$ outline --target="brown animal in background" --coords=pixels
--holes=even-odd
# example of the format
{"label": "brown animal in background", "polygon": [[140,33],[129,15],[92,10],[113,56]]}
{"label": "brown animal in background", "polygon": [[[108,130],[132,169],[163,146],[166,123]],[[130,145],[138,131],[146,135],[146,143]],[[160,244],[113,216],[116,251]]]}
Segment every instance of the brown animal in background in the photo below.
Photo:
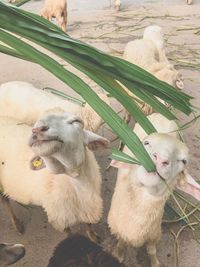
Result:
{"label": "brown animal in background", "polygon": [[59,26],[61,27],[63,31],[66,31],[67,19],[67,4],[66,0],[46,0],[43,8],[41,11],[41,16],[51,21],[53,17],[55,17]]}

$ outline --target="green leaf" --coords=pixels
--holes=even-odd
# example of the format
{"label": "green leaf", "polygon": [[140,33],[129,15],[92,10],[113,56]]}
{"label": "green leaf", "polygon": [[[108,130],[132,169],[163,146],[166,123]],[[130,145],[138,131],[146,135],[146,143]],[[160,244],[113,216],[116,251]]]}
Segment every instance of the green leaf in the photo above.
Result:
{"label": "green leaf", "polygon": [[112,159],[126,163],[133,164],[141,165],[140,164],[140,162],[134,158],[133,158],[126,154],[122,152],[117,150],[118,149],[112,149],[112,153],[111,158]]}
{"label": "green leaf", "polygon": [[60,91],[56,89],[48,87],[44,87],[46,88],[43,88],[43,90],[47,90],[48,92],[52,92],[51,93],[61,97],[81,106],[85,106],[86,102],[82,100],[71,96],[66,94],[66,93]]}
{"label": "green leaf", "polygon": [[100,114],[104,121],[106,121],[111,128],[115,131],[122,140],[139,160],[144,167],[149,171],[155,170],[155,167],[150,157],[144,148],[141,142],[137,136],[133,132],[113,110],[104,102],[98,97],[96,93],[92,91],[90,87],[83,81],[71,72],[67,71],[64,67],[48,56],[29,45],[25,43],[21,40],[12,35],[7,32],[0,30],[0,40],[2,40],[8,45],[13,47],[17,51],[24,54],[25,56],[30,57],[33,61],[38,63],[46,69],[50,71],[57,77],[68,85],[84,98],[88,102],[90,103],[91,107],[95,109],[98,114]]}

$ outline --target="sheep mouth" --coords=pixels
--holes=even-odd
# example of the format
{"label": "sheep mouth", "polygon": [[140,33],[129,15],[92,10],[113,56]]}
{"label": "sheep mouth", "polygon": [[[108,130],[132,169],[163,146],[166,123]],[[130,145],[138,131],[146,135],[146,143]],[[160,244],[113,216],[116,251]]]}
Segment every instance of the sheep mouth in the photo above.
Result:
{"label": "sheep mouth", "polygon": [[163,181],[167,180],[161,175],[160,174],[158,171],[159,170],[155,170],[157,171],[149,172],[150,175],[155,175],[159,177],[162,181]]}
{"label": "sheep mouth", "polygon": [[35,139],[32,137],[31,137],[29,142],[29,146],[32,147],[38,147],[44,144],[47,144],[53,142],[58,142],[63,143],[63,141],[56,137],[48,139]]}

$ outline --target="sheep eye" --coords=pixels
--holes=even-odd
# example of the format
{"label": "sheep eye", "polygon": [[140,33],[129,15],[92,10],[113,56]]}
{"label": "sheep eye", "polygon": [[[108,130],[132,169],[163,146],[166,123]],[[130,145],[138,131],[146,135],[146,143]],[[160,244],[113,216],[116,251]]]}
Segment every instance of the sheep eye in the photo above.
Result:
{"label": "sheep eye", "polygon": [[150,142],[146,141],[145,140],[144,145],[149,145],[149,143]]}
{"label": "sheep eye", "polygon": [[73,123],[77,122],[82,124],[82,121],[79,119],[75,119],[67,122],[70,124],[74,124]]}
{"label": "sheep eye", "polygon": [[183,159],[182,162],[185,166],[187,164],[187,160],[185,159]]}

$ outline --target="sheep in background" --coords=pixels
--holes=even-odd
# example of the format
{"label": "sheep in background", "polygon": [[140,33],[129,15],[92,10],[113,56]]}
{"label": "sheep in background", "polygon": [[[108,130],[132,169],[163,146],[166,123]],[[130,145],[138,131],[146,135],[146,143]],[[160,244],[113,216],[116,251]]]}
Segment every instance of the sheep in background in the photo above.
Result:
{"label": "sheep in background", "polygon": [[[115,7],[117,11],[119,11],[121,6],[121,0],[115,0]],[[188,5],[192,4],[192,0],[185,0]]]}
{"label": "sheep in background", "polygon": [[44,6],[41,11],[41,16],[50,21],[51,21],[53,17],[56,18],[58,24],[60,28],[61,27],[63,31],[66,31],[67,19],[67,0],[45,0],[45,2]]}
{"label": "sheep in background", "polygon": [[[24,124],[19,124],[17,120],[7,117],[0,117],[0,174],[1,172],[0,181],[4,195],[20,203],[28,205],[31,204],[42,206],[47,213],[48,221],[53,225],[55,229],[62,231],[75,224],[83,222],[89,224],[97,223],[100,219],[102,215],[101,178],[98,164],[93,154],[90,150],[94,150],[100,147],[107,147],[109,142],[104,138],[89,131],[83,130],[83,122],[79,117],[59,111],[56,115],[54,110],[54,113],[49,113],[36,122],[31,134],[31,127]],[[27,144],[29,138],[29,147]]]}
{"label": "sheep in background", "polygon": [[[146,243],[147,251],[151,260],[151,267],[159,267],[159,262],[156,255],[156,245],[161,236],[161,222],[164,210],[165,203],[176,184],[180,181],[186,180],[185,170],[188,158],[188,149],[185,144],[178,140],[177,135],[177,126],[175,122],[167,119],[160,114],[154,113],[148,117],[159,133],[154,133],[148,136],[140,126],[136,124],[134,131],[143,142],[146,149],[156,166],[156,172],[148,173],[143,166],[133,165],[118,162],[114,161],[111,165],[119,168],[117,181],[112,200],[111,206],[108,217],[108,223],[111,231],[118,239],[117,254],[122,260],[124,246],[123,242],[128,243],[135,247],[139,247]],[[131,155],[131,153],[126,146],[124,152]]]}
{"label": "sheep in background", "polygon": [[[183,81],[183,77],[181,73],[174,68],[172,64],[170,64],[166,56],[164,48],[164,41],[163,37],[162,28],[156,25],[147,27],[144,31],[143,39],[139,39],[129,42],[126,46],[124,51],[123,58],[124,59],[144,69],[149,72],[157,78],[179,89],[183,89],[184,86]],[[152,107],[145,103],[137,103],[142,109],[146,115],[150,115],[153,111]]]}
{"label": "sheep in background", "polygon": [[[64,100],[59,97],[54,95],[51,93],[35,88],[32,84],[24,82],[17,81],[8,82],[0,85],[0,116],[7,116],[12,117],[17,119],[21,122],[32,126],[44,113],[47,110],[55,108],[60,108],[67,112],[69,111],[74,114],[80,116],[84,123],[85,128],[94,132],[96,132],[102,123],[101,117],[87,104],[83,107],[77,104]],[[103,93],[98,94],[101,99],[107,103],[109,103],[109,98]]]}
{"label": "sheep in background", "polygon": [[115,8],[118,12],[120,10],[121,4],[121,0],[115,0]]}
{"label": "sheep in background", "polygon": [[[166,56],[164,48],[164,41],[163,37],[162,28],[156,25],[154,25],[145,28],[143,36],[143,39],[139,39],[129,42],[126,46],[124,51],[123,58],[128,61],[139,66],[154,75],[159,79],[169,83],[173,86],[177,86],[178,89],[183,89],[183,81],[181,84],[182,75],[176,70],[175,70],[172,64],[170,64]],[[157,77],[157,73],[163,69],[170,74],[176,78],[171,80],[173,81],[170,82],[160,75]]]}
{"label": "sheep in background", "polygon": [[19,244],[14,244],[0,243],[0,265],[1,267],[5,267],[11,265],[15,263],[22,258],[25,254],[25,249],[23,245]]}
{"label": "sheep in background", "polygon": [[52,257],[49,262],[48,267],[81,267],[85,266],[90,267],[125,267],[123,264],[119,263],[117,259],[112,256],[104,251],[100,246],[81,235],[73,235],[62,241],[58,245],[55,249]]}

